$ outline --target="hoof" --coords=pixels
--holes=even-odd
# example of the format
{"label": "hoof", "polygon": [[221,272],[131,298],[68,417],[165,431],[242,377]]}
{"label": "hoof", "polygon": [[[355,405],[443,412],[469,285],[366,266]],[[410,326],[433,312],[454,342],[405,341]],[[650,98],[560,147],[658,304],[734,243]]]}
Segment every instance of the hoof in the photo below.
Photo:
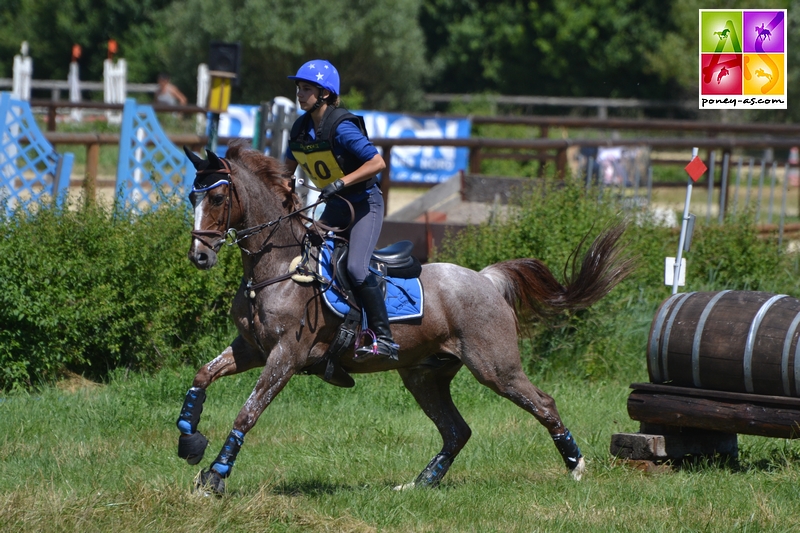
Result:
{"label": "hoof", "polygon": [[190,435],[182,435],[179,437],[178,450],[178,456],[181,458],[186,460],[188,464],[195,465],[202,460],[205,450],[208,445],[208,439],[198,431]]}
{"label": "hoof", "polygon": [[572,478],[576,481],[580,481],[585,471],[585,461],[583,457],[580,457],[577,466],[570,471]]}
{"label": "hoof", "polygon": [[394,492],[395,491],[404,491],[413,489],[417,487],[416,483],[414,482],[410,482],[393,487]]}
{"label": "hoof", "polygon": [[194,483],[194,492],[203,496],[208,497],[213,495],[219,497],[225,494],[225,480],[219,474],[212,470],[201,470],[195,478]]}

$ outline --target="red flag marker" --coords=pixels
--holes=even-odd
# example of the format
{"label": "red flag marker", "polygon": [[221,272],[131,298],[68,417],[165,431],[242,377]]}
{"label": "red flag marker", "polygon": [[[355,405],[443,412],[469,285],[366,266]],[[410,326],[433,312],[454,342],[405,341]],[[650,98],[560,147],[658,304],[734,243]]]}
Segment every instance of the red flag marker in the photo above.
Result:
{"label": "red flag marker", "polygon": [[696,182],[707,170],[706,166],[699,157],[700,156],[695,156],[685,168],[685,170],[692,180]]}

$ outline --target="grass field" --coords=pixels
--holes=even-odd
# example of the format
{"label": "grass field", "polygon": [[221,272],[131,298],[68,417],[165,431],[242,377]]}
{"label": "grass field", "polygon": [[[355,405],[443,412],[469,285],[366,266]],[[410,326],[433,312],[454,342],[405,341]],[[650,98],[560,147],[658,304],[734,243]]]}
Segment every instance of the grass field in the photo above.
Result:
{"label": "grass field", "polygon": [[[189,491],[199,466],[191,467],[176,456],[177,431],[174,423],[193,374],[192,368],[146,377],[117,373],[107,385],[95,385],[75,379],[30,395],[0,397],[0,531],[162,531],[166,532],[249,531],[508,531],[643,532],[676,531],[800,531],[800,442],[739,436],[740,456],[738,464],[696,463],[668,473],[647,474],[613,461],[608,450],[612,433],[639,429],[626,413],[627,382],[585,382],[553,377],[534,380],[558,401],[560,413],[587,457],[588,471],[582,482],[571,481],[545,429],[526,413],[482,387],[463,369],[454,382],[454,398],[473,430],[473,436],[439,489],[394,492],[392,486],[412,480],[440,447],[439,435],[393,373],[358,377],[355,390],[336,389],[313,377],[297,376],[273,403],[247,437],[223,498],[205,498]],[[257,376],[252,372],[223,379],[210,388],[200,428],[212,441],[202,465],[213,459]],[[643,357],[640,371],[630,381],[647,380]]]}

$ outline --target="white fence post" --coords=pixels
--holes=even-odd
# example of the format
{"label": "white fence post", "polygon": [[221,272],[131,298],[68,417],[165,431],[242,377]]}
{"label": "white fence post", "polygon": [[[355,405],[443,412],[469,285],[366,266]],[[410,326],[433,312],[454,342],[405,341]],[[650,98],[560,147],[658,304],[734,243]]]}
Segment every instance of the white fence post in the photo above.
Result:
{"label": "white fence post", "polygon": [[[127,94],[126,81],[127,71],[126,60],[120,59],[115,62],[109,58],[104,61],[104,103],[124,104]],[[106,116],[109,124],[120,124],[122,119],[122,112],[106,111]]]}
{"label": "white fence post", "polygon": [[[80,78],[79,69],[79,65],[77,61],[72,61],[70,64],[70,68],[68,77],[69,91],[69,101],[72,103],[77,103],[81,102]],[[82,109],[78,108],[70,108],[70,121],[81,122],[82,120]]]}
{"label": "white fence post", "polygon": [[[207,105],[208,96],[210,89],[210,76],[207,64],[203,63],[198,65],[197,80],[197,96],[196,105],[205,108]],[[201,136],[205,133],[207,125],[207,115],[198,113],[196,116],[196,133]]]}
{"label": "white fence post", "polygon": [[20,55],[15,55],[13,62],[12,96],[17,99],[26,101],[30,101],[31,91],[31,84],[33,69],[33,65],[32,58],[28,56],[28,44],[26,40],[22,42]]}

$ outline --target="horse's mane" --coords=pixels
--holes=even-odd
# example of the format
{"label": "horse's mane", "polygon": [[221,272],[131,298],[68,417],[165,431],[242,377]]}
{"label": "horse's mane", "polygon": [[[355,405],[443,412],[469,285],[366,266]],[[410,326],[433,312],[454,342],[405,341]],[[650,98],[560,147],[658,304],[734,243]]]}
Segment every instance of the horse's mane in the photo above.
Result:
{"label": "horse's mane", "polygon": [[292,192],[291,181],[292,176],[284,166],[277,160],[249,147],[246,141],[238,139],[230,142],[225,157],[229,160],[233,161],[244,167],[266,184],[279,196],[283,198],[282,204],[286,207],[291,207],[295,210],[299,205],[299,198]]}

